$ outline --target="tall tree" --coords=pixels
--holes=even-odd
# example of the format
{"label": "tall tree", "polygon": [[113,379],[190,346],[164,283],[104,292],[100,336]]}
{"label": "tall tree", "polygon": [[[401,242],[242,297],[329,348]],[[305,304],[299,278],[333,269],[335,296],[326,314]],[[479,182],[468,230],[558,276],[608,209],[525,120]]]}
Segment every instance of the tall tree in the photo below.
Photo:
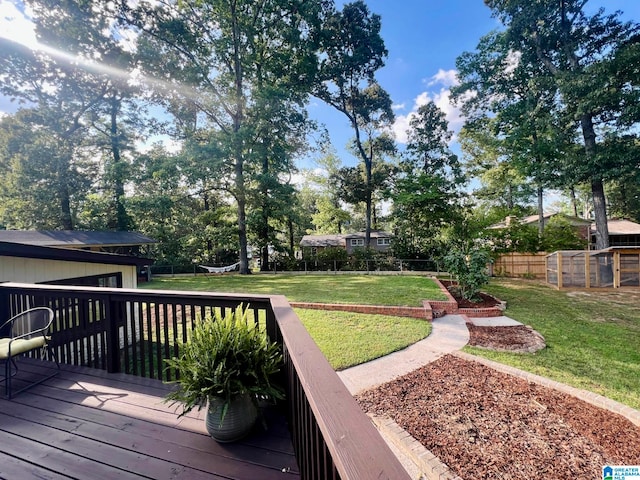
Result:
{"label": "tall tree", "polygon": [[[543,192],[547,187],[561,187],[561,158],[566,156],[565,145],[570,143],[571,135],[562,135],[563,129],[556,108],[555,88],[549,74],[540,66],[538,61],[512,49],[504,32],[492,32],[481,39],[475,52],[465,52],[457,60],[459,84],[452,89],[453,96],[462,106],[463,112],[467,118],[463,132],[463,148],[468,158],[472,173],[479,168],[485,182],[482,194],[498,193],[501,182],[507,181],[504,185],[509,186],[506,205],[512,210],[516,205],[515,200],[519,193],[525,195],[521,198],[525,201],[533,189],[537,193],[540,237],[544,226]],[[508,180],[517,180],[516,185]]]}
{"label": "tall tree", "polygon": [[400,173],[395,183],[393,210],[398,237],[404,242],[402,254],[410,257],[423,256],[426,248],[424,240],[435,237],[443,225],[452,221],[457,214],[459,204],[460,186],[464,182],[457,156],[450,150],[449,145],[452,135],[444,114],[432,101],[419,108],[416,114],[410,121],[407,146],[400,163]]}
{"label": "tall tree", "polygon": [[381,26],[380,15],[371,14],[364,1],[358,1],[344,5],[342,11],[335,11],[327,16],[320,40],[320,64],[318,81],[313,94],[346,116],[355,134],[354,146],[364,166],[366,215],[365,244],[369,246],[372,221],[373,172],[374,155],[371,149],[376,145],[375,139],[380,133],[383,126],[390,124],[393,120],[390,95],[375,81],[375,72],[384,65],[387,51],[380,33]]}
{"label": "tall tree", "polygon": [[[60,212],[55,228],[74,230],[74,202],[88,193],[88,185],[84,182],[73,184],[76,173],[86,169],[85,161],[87,128],[85,118],[102,100],[104,92],[96,83],[94,77],[76,62],[69,62],[40,49],[32,49],[5,39],[0,39],[0,91],[11,98],[16,99],[29,107],[20,121],[32,122],[31,128],[37,128],[42,142],[40,152],[31,149],[29,159],[45,162],[47,155],[56,160],[50,162],[49,174],[39,179],[56,190],[53,196]],[[40,172],[46,175],[41,169],[34,169],[32,173]],[[37,205],[32,206],[37,215]],[[53,185],[51,179],[57,179]]]}
{"label": "tall tree", "polygon": [[[464,166],[467,177],[479,180],[480,186],[474,190],[473,194],[481,202],[492,206],[504,208],[511,214],[529,204],[535,195],[535,189],[531,182],[513,159],[516,153],[509,149],[504,139],[495,134],[492,127],[493,119],[485,118],[484,122],[476,122],[472,127],[464,126],[459,135],[463,154]],[[478,128],[483,124],[485,128]]]}
{"label": "tall tree", "polygon": [[307,196],[313,196],[312,222],[316,233],[325,234],[343,234],[343,226],[350,220],[351,216],[342,205],[340,197],[339,184],[334,179],[341,167],[341,162],[336,153],[328,144],[323,144],[322,149],[322,155],[317,161],[318,171],[307,171],[305,177],[307,183],[304,190]]}
{"label": "tall tree", "polygon": [[566,117],[574,124],[581,134],[585,152],[580,161],[571,166],[576,177],[590,184],[596,224],[596,249],[606,248],[609,244],[604,184],[607,179],[616,177],[629,168],[626,158],[616,154],[616,147],[608,147],[603,140],[605,135],[611,139],[610,145],[625,143],[638,119],[636,108],[627,106],[637,103],[640,94],[637,71],[622,66],[621,59],[637,65],[640,53],[636,36],[640,32],[638,24],[621,22],[619,13],[605,14],[603,8],[592,14],[586,13],[586,0],[547,0],[536,2],[521,0],[484,0],[506,27],[505,36],[508,47],[529,59],[536,59],[539,65],[552,79]]}
{"label": "tall tree", "polygon": [[169,111],[182,118],[187,115],[182,134],[196,142],[213,142],[211,149],[217,156],[201,159],[216,168],[218,181],[214,188],[225,190],[236,202],[241,273],[248,273],[247,213],[251,171],[259,171],[258,165],[271,155],[264,148],[271,137],[284,141],[286,134],[269,128],[267,118],[259,115],[269,93],[278,97],[282,105],[296,109],[304,99],[304,88],[292,88],[297,81],[303,87],[312,76],[314,57],[311,53],[312,34],[321,4],[317,2],[270,0],[264,2],[213,0],[134,5],[121,1],[123,15],[142,32],[141,50],[147,55],[145,69],[150,74],[166,80],[160,95]]}
{"label": "tall tree", "polygon": [[[68,122],[67,131],[79,132],[73,146],[77,151],[83,146],[90,145],[101,149],[103,165],[95,179],[95,185],[109,200],[101,203],[107,207],[105,228],[125,230],[131,227],[125,206],[125,185],[128,180],[128,163],[127,152],[133,148],[133,139],[126,133],[141,129],[139,110],[140,100],[133,99],[139,88],[132,86],[129,75],[133,68],[133,55],[125,46],[125,36],[116,28],[111,9],[103,2],[85,2],[77,0],[54,1],[50,0],[27,0],[40,44],[34,51],[21,54],[20,62],[13,62],[11,66],[2,65],[2,70],[11,73],[4,85],[5,92],[30,104],[36,104],[42,112],[45,108],[58,109],[61,104],[71,117],[59,116],[58,123]],[[69,148],[60,143],[60,149]],[[17,60],[13,54],[10,59]]]}
{"label": "tall tree", "polygon": [[81,147],[81,130],[64,123],[63,109],[56,112],[44,108],[40,109],[21,109],[16,114],[0,119],[0,222],[5,228],[24,229],[73,230],[77,221],[75,213],[80,209],[91,184],[92,169],[87,157],[90,152]]}

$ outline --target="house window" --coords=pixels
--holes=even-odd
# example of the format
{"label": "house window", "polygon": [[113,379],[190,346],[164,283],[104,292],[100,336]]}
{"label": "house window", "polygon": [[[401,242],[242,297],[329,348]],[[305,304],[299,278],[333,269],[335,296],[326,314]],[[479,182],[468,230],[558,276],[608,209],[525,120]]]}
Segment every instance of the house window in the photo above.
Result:
{"label": "house window", "polygon": [[311,254],[312,256],[316,256],[318,252],[318,251],[317,247],[311,247]]}
{"label": "house window", "polygon": [[104,287],[111,288],[123,288],[123,279],[122,272],[114,272],[105,274],[72,278],[46,282],[41,283],[51,285],[76,286]]}
{"label": "house window", "polygon": [[364,246],[364,239],[360,238],[353,238],[355,239],[351,239],[351,246]]}
{"label": "house window", "polygon": [[378,238],[377,241],[377,245],[381,246],[384,245],[390,245],[390,238]]}

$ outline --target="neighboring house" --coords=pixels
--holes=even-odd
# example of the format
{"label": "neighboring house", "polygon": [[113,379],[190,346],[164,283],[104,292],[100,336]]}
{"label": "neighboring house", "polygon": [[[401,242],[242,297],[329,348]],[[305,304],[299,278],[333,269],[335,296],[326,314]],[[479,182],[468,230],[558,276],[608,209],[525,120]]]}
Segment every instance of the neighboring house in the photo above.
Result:
{"label": "neighboring house", "polygon": [[[558,213],[548,213],[543,215],[543,225],[546,226],[552,217],[561,218],[576,228],[580,236],[586,241],[590,235],[590,228],[592,224],[591,220],[581,218]],[[530,226],[536,228],[538,227],[539,219],[539,215],[532,215],[519,219],[514,216],[509,216],[503,221],[490,226],[489,229],[502,229],[507,228],[516,222],[521,225]]]}
{"label": "neighboring house", "polygon": [[55,231],[47,232],[10,230],[0,232],[0,282],[46,283],[55,284],[136,288],[139,274],[154,262],[149,259],[138,256],[105,252],[109,250],[132,253],[138,253],[140,246],[156,242],[142,235],[131,232],[93,232]]}
{"label": "neighboring house", "polygon": [[[610,247],[636,246],[640,247],[640,224],[638,224],[628,220],[608,220],[608,226]],[[591,237],[592,245],[595,245],[595,225],[592,225],[591,230]]]}
{"label": "neighboring house", "polygon": [[[344,248],[348,254],[353,253],[355,249],[361,248],[365,248],[365,232],[357,232],[359,233],[326,235],[305,235],[300,242],[300,246],[304,249],[310,249],[311,255],[315,255],[321,250],[325,248],[332,247]],[[378,251],[385,251],[389,249],[392,242],[393,235],[389,233],[381,231],[371,231],[369,248]]]}
{"label": "neighboring house", "polygon": [[[622,246],[640,246],[640,224],[627,220],[608,220],[609,240],[611,247]],[[595,245],[595,234],[596,228],[595,224],[592,220],[569,216],[558,213],[550,213],[544,215],[543,220],[545,227],[551,217],[558,216],[563,218],[577,229],[581,237],[590,240],[590,248],[593,249]],[[533,215],[519,219],[512,216],[507,218],[502,222],[493,225],[488,228],[493,229],[502,229],[507,228],[514,222],[524,225],[529,225],[533,227],[537,227],[539,215]]]}

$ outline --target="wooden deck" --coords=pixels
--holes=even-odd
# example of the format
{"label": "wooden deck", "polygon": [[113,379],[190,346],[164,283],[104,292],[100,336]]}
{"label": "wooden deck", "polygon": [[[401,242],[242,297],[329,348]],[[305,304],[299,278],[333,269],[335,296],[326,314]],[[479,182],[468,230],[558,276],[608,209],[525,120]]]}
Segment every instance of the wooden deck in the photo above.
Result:
{"label": "wooden deck", "polygon": [[[194,411],[188,416],[178,419],[174,408],[161,401],[170,387],[158,381],[120,374],[109,374],[100,370],[63,365],[58,375],[42,384],[18,395],[10,401],[0,397],[0,478],[7,479],[163,479],[277,479],[296,480],[300,475],[284,418],[278,411],[269,411],[265,416],[269,427],[266,433],[260,425],[246,440],[232,444],[219,444],[208,436],[203,421],[204,411]],[[43,365],[23,359],[19,364],[22,378],[43,372]],[[14,386],[19,387],[18,377],[14,377]]]}

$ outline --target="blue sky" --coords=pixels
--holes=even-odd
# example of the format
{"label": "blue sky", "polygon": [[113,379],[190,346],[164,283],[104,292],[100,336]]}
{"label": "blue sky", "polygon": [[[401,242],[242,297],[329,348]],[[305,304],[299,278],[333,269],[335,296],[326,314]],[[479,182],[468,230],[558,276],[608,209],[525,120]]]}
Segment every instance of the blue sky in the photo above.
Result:
{"label": "blue sky", "polygon": [[[480,38],[492,30],[500,27],[499,21],[491,17],[491,10],[480,0],[365,0],[372,12],[380,15],[382,22],[382,35],[389,53],[385,66],[377,74],[378,81],[390,95],[395,106],[396,124],[394,129],[397,139],[402,142],[410,114],[424,101],[433,100],[445,113],[453,132],[458,131],[464,121],[459,112],[449,101],[449,88],[455,78],[455,60],[462,52],[474,50]],[[311,111],[313,116],[327,124],[333,142],[345,164],[354,164],[357,160],[343,149],[352,136],[348,123],[342,116],[315,102]],[[620,9],[625,20],[640,21],[640,0],[591,0],[587,8],[595,11],[602,6],[609,14]],[[459,153],[454,137],[453,150]]]}
{"label": "blue sky", "polygon": [[[398,140],[402,142],[410,114],[421,104],[432,99],[446,114],[452,129],[457,130],[462,122],[458,110],[449,103],[449,88],[455,78],[455,62],[458,55],[464,51],[473,50],[481,36],[498,27],[498,22],[490,16],[490,11],[481,0],[367,0],[371,12],[381,15],[382,35],[389,53],[385,66],[377,74],[378,81],[391,96],[396,116],[395,134]],[[342,149],[352,136],[349,125],[342,116],[315,102],[310,113],[328,125],[332,141],[339,152],[344,163],[353,164],[356,160]]]}
{"label": "blue sky", "polygon": [[[382,17],[382,35],[389,53],[385,67],[378,72],[378,81],[389,93],[395,106],[396,120],[395,130],[397,139],[401,142],[412,111],[428,100],[433,100],[445,113],[452,129],[457,132],[463,121],[457,109],[449,103],[448,91],[455,79],[455,60],[462,52],[474,49],[480,37],[499,26],[482,0],[366,0],[370,10]],[[310,106],[310,115],[325,124],[343,163],[351,165],[358,161],[343,149],[353,134],[344,116],[314,99]],[[0,0],[0,35],[15,39],[19,37],[27,38],[30,34],[28,24],[18,16],[18,0]],[[588,9],[603,7],[608,11],[622,10],[626,20],[640,21],[640,0],[590,0]],[[0,112],[13,110],[4,99],[0,99]],[[308,160],[301,163],[302,167],[314,167]],[[457,150],[455,143],[451,146]],[[345,2],[338,0],[339,5]]]}

